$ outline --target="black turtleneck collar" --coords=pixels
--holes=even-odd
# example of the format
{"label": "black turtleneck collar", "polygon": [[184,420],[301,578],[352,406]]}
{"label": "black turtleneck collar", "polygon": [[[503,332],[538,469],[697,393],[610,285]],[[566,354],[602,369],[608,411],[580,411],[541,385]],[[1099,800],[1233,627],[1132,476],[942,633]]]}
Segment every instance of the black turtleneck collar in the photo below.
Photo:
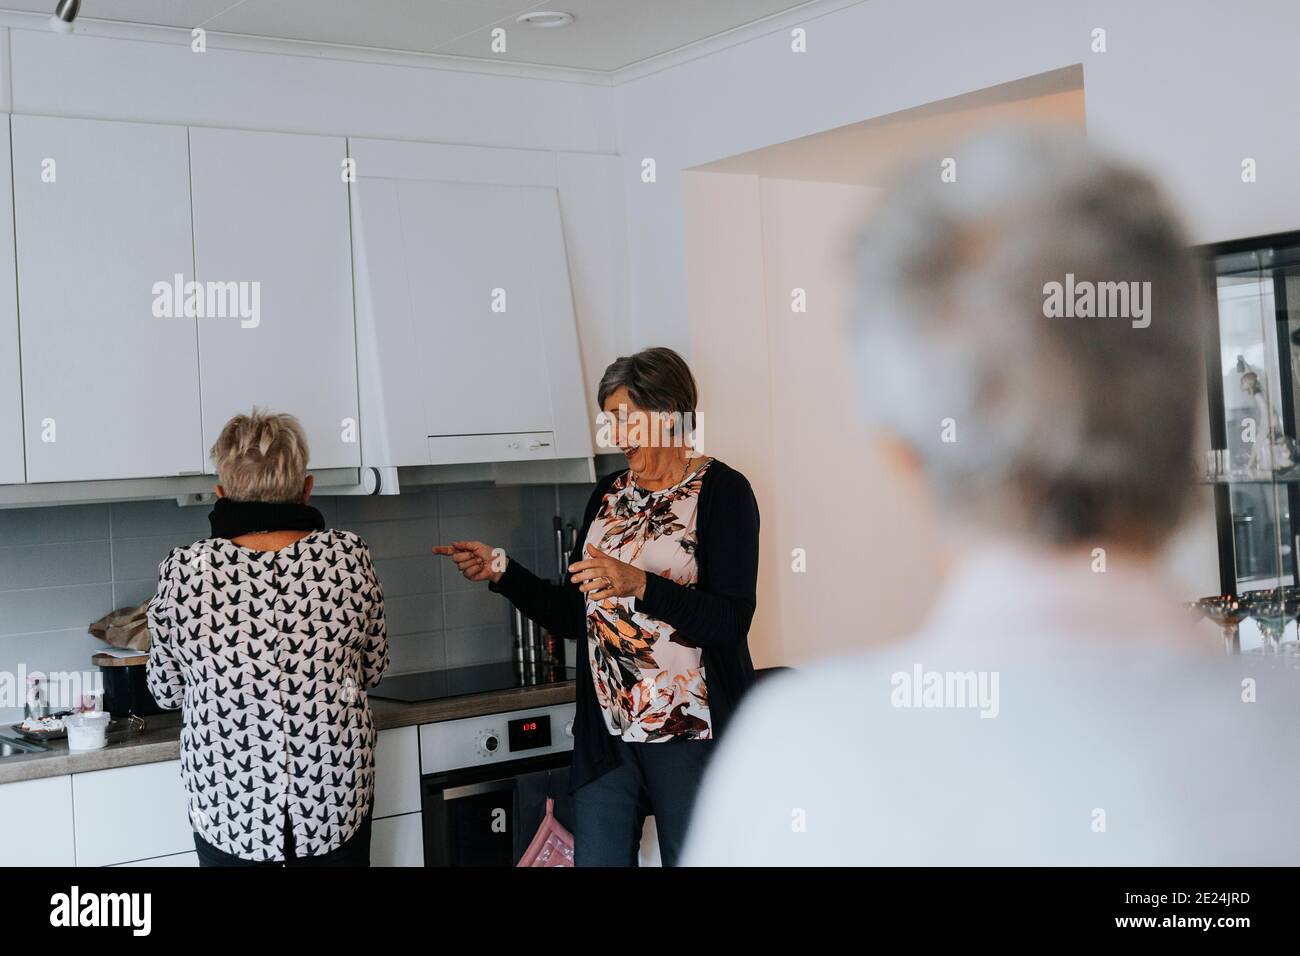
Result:
{"label": "black turtleneck collar", "polygon": [[251,533],[269,531],[316,531],[325,529],[325,519],[318,509],[304,503],[281,503],[236,501],[223,497],[217,499],[209,517],[213,537],[228,539]]}

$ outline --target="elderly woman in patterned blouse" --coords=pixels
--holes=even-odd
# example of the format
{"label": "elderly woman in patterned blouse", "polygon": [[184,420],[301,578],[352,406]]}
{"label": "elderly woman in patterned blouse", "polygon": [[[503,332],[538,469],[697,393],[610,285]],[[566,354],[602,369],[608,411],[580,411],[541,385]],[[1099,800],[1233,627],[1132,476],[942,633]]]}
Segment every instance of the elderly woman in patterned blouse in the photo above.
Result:
{"label": "elderly woman in patterned blouse", "polygon": [[320,512],[307,504],[314,480],[305,473],[309,450],[301,426],[291,415],[254,413],[228,421],[211,451],[219,476],[209,538],[172,551],[161,565],[158,589],[147,610],[152,639],[147,681],[160,706],[183,709],[181,767],[200,864],[207,866],[368,866],[376,732],[364,691],[377,683],[388,665],[383,596],[366,545],[352,533],[326,529]]}
{"label": "elderly woman in patterned blouse", "polygon": [[694,423],[697,395],[695,380],[683,359],[669,348],[654,348],[614,361],[603,375],[596,398],[629,467],[600,481],[590,500],[566,585],[551,585],[482,541],[458,541],[432,550],[451,557],[466,579],[484,582],[559,637],[581,638],[571,786],[574,792],[576,864],[636,866],[643,821],[653,813],[664,864],[676,864],[693,800],[708,756],[754,676],[746,637],[755,607],[759,521],[757,505],[746,478],[719,460],[692,454],[690,425]]}

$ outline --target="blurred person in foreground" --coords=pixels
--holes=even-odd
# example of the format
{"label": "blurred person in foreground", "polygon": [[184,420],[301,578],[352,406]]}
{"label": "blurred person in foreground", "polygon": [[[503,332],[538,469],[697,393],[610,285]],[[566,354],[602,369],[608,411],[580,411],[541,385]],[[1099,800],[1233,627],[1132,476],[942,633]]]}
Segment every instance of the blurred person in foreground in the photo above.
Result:
{"label": "blurred person in foreground", "polygon": [[[997,133],[957,148],[958,182],[941,182],[939,157],[915,166],[884,198],[859,242],[856,361],[874,434],[905,481],[919,483],[954,531],[946,581],[922,629],[905,642],[771,681],[751,695],[706,777],[687,841],[685,864],[993,864],[1279,864],[1300,862],[1300,818],[1272,800],[1298,792],[1293,737],[1300,720],[1294,672],[1273,658],[1220,658],[1157,568],[1157,557],[1183,515],[1192,485],[1195,419],[1204,414],[1201,286],[1182,228],[1151,177],[1093,153],[1082,141],[1047,134]],[[1057,285],[1082,296],[1083,282],[1110,297],[1105,308],[1061,310]],[[870,595],[827,595],[828,600],[866,600],[862,621],[870,623]],[[1129,282],[1127,309],[1114,285]]]}

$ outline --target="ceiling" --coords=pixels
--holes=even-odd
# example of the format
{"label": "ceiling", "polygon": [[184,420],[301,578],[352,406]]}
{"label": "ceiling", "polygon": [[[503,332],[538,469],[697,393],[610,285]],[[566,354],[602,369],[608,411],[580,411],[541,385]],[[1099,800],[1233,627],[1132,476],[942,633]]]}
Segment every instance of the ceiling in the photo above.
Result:
{"label": "ceiling", "polygon": [[[83,0],[79,17],[191,29],[201,25],[208,31],[487,59],[609,72],[802,5],[809,0],[547,0],[530,3],[526,0]],[[532,10],[556,10],[574,14],[575,22],[562,29],[540,29],[515,23],[517,15]],[[52,14],[56,0],[0,0],[0,8]],[[491,31],[498,26],[506,30],[506,53],[491,51]]]}

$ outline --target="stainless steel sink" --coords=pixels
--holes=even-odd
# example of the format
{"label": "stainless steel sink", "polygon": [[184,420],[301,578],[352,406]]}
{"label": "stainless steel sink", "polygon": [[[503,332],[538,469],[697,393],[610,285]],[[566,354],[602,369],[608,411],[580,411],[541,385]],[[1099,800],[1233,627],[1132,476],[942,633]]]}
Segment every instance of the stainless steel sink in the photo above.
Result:
{"label": "stainless steel sink", "polygon": [[48,749],[41,744],[27,741],[22,741],[5,737],[0,737],[0,759],[10,757],[44,752]]}

